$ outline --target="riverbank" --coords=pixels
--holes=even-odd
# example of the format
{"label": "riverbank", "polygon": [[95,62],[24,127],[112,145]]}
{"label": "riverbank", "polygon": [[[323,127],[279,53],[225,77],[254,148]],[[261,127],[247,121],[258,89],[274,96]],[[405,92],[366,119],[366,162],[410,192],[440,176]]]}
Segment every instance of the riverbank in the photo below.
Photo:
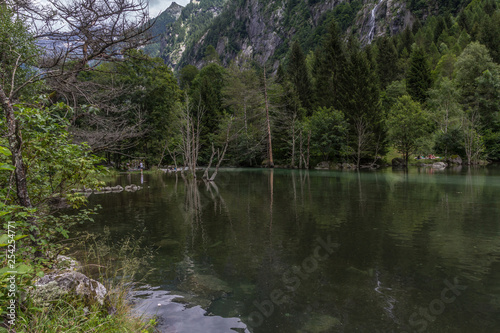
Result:
{"label": "riverbank", "polygon": [[[55,258],[45,258],[43,264],[46,268],[34,274],[34,269],[24,272],[12,282],[17,288],[19,297],[15,299],[11,311],[6,306],[2,306],[3,312],[1,316],[3,320],[0,324],[0,333],[48,333],[59,332],[72,333],[91,332],[114,333],[151,333],[158,332],[156,319],[152,315],[148,317],[134,312],[129,297],[132,291],[133,277],[119,280],[111,278],[108,274],[99,274],[103,272],[113,272],[115,267],[110,263],[95,261],[82,264],[71,257],[59,255]],[[86,257],[93,258],[93,254],[89,252]],[[88,238],[88,240],[98,244],[94,239]],[[126,259],[122,257],[120,261]]]}

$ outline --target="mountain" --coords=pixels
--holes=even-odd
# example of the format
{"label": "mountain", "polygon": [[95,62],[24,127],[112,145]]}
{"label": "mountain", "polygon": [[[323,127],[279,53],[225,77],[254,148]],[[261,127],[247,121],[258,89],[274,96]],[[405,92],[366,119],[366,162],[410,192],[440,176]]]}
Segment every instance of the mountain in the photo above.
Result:
{"label": "mountain", "polygon": [[169,67],[176,68],[188,44],[189,46],[195,41],[200,41],[203,33],[208,27],[215,17],[221,13],[226,0],[192,0],[189,4],[183,7],[174,2],[170,7],[158,16],[155,20],[151,31],[154,37],[154,43],[146,48],[146,52],[151,55],[161,57]]}
{"label": "mountain", "polygon": [[181,61],[181,65],[192,63],[199,67],[203,66],[203,59],[204,51],[208,45],[214,46],[221,57],[222,63],[226,65],[239,54],[255,60],[260,64],[268,63],[276,68],[289,49],[292,41],[296,39],[300,42],[305,50],[313,49],[325,33],[330,22],[335,19],[340,25],[344,32],[356,34],[366,45],[376,36],[383,35],[389,30],[391,34],[397,33],[413,23],[416,18],[409,10],[406,1],[386,0],[364,3],[360,0],[345,1],[325,0],[311,0],[307,1],[295,0],[234,0],[229,2],[222,14],[213,20],[201,39],[188,46]]}
{"label": "mountain", "polygon": [[363,45],[367,45],[376,37],[396,34],[437,14],[454,13],[468,4],[469,0],[378,0],[374,1],[352,0],[230,0],[201,0],[192,2],[183,9],[179,18],[174,22],[167,25],[160,38],[157,55],[161,56],[173,69],[178,69],[188,64],[193,64],[201,68],[204,64],[205,51],[210,44],[215,48],[223,65],[227,65],[239,55],[251,59],[262,65],[267,63],[275,69],[286,56],[293,40],[297,40],[306,52],[314,49],[325,34],[331,21],[336,20],[343,32],[357,36]]}
{"label": "mountain", "polygon": [[176,2],[172,2],[172,4],[166,10],[161,13],[152,21],[152,25],[150,29],[150,32],[153,37],[153,43],[146,46],[145,50],[149,55],[157,57],[160,56],[161,52],[160,48],[161,46],[160,42],[162,37],[166,32],[167,28],[179,18],[184,7],[180,6]]}

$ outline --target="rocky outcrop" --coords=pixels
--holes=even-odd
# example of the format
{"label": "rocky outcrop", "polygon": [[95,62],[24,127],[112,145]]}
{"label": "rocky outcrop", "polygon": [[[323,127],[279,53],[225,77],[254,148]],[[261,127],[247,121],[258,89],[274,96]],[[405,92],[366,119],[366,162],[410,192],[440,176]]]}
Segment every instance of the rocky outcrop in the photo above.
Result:
{"label": "rocky outcrop", "polygon": [[414,16],[409,10],[405,1],[397,0],[380,0],[375,3],[369,3],[364,6],[362,10],[362,14],[358,14],[358,18],[355,25],[360,28],[359,37],[363,44],[367,44],[371,42],[374,37],[382,36],[389,32],[391,36],[400,33],[407,27],[412,27],[415,20]]}
{"label": "rocky outcrop", "polygon": [[[207,45],[213,45],[220,57],[223,65],[227,65],[233,60],[250,59],[256,61],[262,65],[266,63],[276,69],[279,62],[285,57],[291,43],[300,33],[299,42],[307,44],[306,39],[312,35],[318,35],[315,40],[321,40],[321,34],[326,33],[325,18],[337,15],[338,21],[343,21],[343,29],[347,29],[346,33],[356,35],[364,45],[369,44],[374,38],[388,34],[394,35],[413,25],[417,15],[410,10],[411,5],[409,1],[397,0],[372,0],[361,3],[344,0],[288,1],[268,0],[201,0],[191,2],[178,14],[179,6],[175,7],[175,16],[171,5],[166,11],[168,24],[164,24],[159,18],[154,28],[161,32],[160,41],[153,46],[145,48],[150,55],[161,56],[172,68],[179,69],[188,64],[195,65],[200,68],[205,64],[204,56]],[[437,4],[428,7],[424,14],[417,12],[419,19],[424,20],[439,9]],[[307,45],[313,48],[318,45]]]}
{"label": "rocky outcrop", "polygon": [[64,272],[62,273],[48,274],[36,281],[34,287],[33,298],[35,302],[45,302],[55,300],[57,300],[63,296],[80,296],[90,305],[97,303],[104,305],[107,289],[99,282],[89,278],[83,274],[78,272]]}
{"label": "rocky outcrop", "polygon": [[432,164],[432,168],[437,169],[445,169],[447,166],[448,165],[443,162],[437,162]]}
{"label": "rocky outcrop", "polygon": [[446,162],[451,165],[462,165],[463,162],[460,156],[456,155],[453,155],[447,159]]}
{"label": "rocky outcrop", "polygon": [[143,187],[134,184],[130,184],[130,185],[125,186],[125,188],[120,185],[114,186],[108,186],[97,189],[84,188],[80,189],[75,189],[71,191],[73,192],[81,192],[89,194],[94,193],[94,194],[109,193],[118,193],[123,191],[130,192],[135,192],[143,189]]}
{"label": "rocky outcrop", "polygon": [[401,158],[394,158],[391,163],[393,167],[402,167],[406,166],[406,161]]}
{"label": "rocky outcrop", "polygon": [[85,275],[77,271],[80,266],[76,261],[68,257],[63,256],[59,256],[56,266],[53,271],[40,278],[34,282],[34,287],[30,292],[34,303],[39,304],[44,304],[51,301],[58,300],[63,297],[81,297],[83,301],[90,306],[96,304],[103,306],[107,306],[107,290],[100,282],[89,278]]}
{"label": "rocky outcrop", "polygon": [[330,166],[329,162],[325,161],[318,163],[316,167],[315,168],[315,169],[320,170],[329,170],[330,168]]}

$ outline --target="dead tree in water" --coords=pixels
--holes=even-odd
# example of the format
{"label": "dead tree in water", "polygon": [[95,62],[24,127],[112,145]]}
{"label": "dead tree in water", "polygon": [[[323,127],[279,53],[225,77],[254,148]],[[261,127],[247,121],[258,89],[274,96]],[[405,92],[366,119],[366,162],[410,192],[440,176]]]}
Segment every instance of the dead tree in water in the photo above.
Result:
{"label": "dead tree in water", "polygon": [[[228,124],[227,124],[225,140],[223,148],[221,153],[220,149],[215,150],[213,143],[212,146],[212,153],[210,159],[209,164],[206,168],[203,177],[203,179],[209,180],[210,182],[214,181],[217,174],[220,166],[223,160],[230,142],[231,136],[230,138],[230,133],[233,120],[233,117],[229,117]],[[217,161],[216,168],[214,172],[210,178],[209,177],[208,171],[212,164],[215,155],[217,155]]]}
{"label": "dead tree in water", "polygon": [[[201,105],[201,101],[196,109],[193,108],[188,97],[186,95],[186,101],[183,106],[179,107],[177,117],[180,136],[181,136],[180,149],[184,162],[185,167],[187,167],[193,178],[196,178],[196,170],[200,148],[200,144],[201,124],[204,112],[204,109]],[[184,167],[181,171],[184,172]]]}
{"label": "dead tree in water", "polygon": [[264,91],[265,104],[266,116],[267,131],[268,143],[268,151],[269,167],[272,168],[274,167],[273,157],[272,144],[272,139],[271,128],[269,110],[269,104],[268,91],[266,75],[265,68],[264,69],[264,77],[263,75]]}

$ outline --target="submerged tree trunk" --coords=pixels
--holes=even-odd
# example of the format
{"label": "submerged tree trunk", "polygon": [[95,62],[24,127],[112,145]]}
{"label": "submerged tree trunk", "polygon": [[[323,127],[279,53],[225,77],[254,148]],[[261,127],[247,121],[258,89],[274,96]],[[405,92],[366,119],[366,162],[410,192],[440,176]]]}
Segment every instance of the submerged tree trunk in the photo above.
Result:
{"label": "submerged tree trunk", "polygon": [[269,105],[267,90],[267,83],[265,69],[264,67],[264,95],[265,99],[266,119],[267,124],[268,144],[268,149],[269,167],[273,168],[274,166],[273,158],[272,145],[271,126],[270,126]]}
{"label": "submerged tree trunk", "polygon": [[302,163],[304,159],[303,150],[303,133],[302,128],[300,128],[299,137],[299,169],[302,169]]}
{"label": "submerged tree trunk", "polygon": [[307,156],[306,169],[309,169],[310,165],[310,147],[311,135],[311,131],[310,129],[308,134],[307,149]]}

